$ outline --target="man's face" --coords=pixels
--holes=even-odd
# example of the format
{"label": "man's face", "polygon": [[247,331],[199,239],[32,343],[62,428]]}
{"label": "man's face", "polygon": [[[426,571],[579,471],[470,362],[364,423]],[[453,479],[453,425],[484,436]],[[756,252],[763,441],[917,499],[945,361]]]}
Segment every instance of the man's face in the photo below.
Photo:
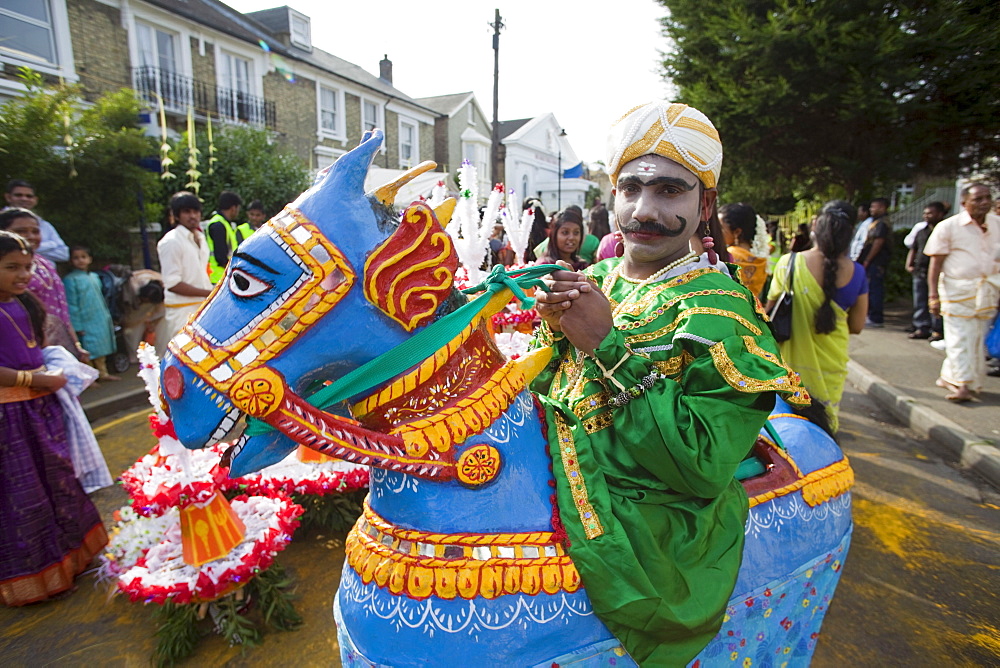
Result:
{"label": "man's face", "polygon": [[870,214],[869,210],[861,206],[859,206],[857,210],[857,219],[859,222],[864,220],[868,218]]}
{"label": "man's face", "polygon": [[884,203],[880,202],[872,202],[870,205],[870,210],[871,216],[877,218],[883,216],[886,212],[886,207]]}
{"label": "man's face", "polygon": [[180,225],[192,231],[200,230],[201,209],[185,208],[180,211],[177,217],[176,224]]}
{"label": "man's face", "polygon": [[5,194],[5,200],[9,206],[25,208],[31,210],[36,206],[38,200],[33,189],[29,187],[17,186],[10,192]]}
{"label": "man's face", "polygon": [[658,155],[644,155],[625,164],[620,171],[615,190],[615,216],[619,229],[623,232],[626,257],[635,262],[648,263],[668,262],[681,256],[688,250],[691,237],[696,233],[700,222],[708,219],[717,193],[714,189],[701,190],[697,176],[678,163]]}
{"label": "man's face", "polygon": [[944,213],[935,207],[926,207],[923,211],[923,220],[930,225],[935,225],[944,218]]}
{"label": "man's face", "polygon": [[962,203],[966,211],[975,219],[980,220],[990,211],[993,205],[992,197],[989,188],[982,186],[973,186],[968,193]]}
{"label": "man's face", "polygon": [[265,221],[265,215],[263,211],[258,209],[248,209],[247,216],[249,222],[255,229],[260,227]]}

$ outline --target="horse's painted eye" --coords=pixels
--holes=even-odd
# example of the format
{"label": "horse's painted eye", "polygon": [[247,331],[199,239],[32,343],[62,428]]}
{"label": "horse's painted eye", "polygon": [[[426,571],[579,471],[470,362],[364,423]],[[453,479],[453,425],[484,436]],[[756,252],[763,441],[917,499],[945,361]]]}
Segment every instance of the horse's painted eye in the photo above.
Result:
{"label": "horse's painted eye", "polygon": [[271,287],[271,285],[240,269],[234,269],[231,274],[229,280],[229,288],[232,293],[239,297],[253,297],[263,293]]}

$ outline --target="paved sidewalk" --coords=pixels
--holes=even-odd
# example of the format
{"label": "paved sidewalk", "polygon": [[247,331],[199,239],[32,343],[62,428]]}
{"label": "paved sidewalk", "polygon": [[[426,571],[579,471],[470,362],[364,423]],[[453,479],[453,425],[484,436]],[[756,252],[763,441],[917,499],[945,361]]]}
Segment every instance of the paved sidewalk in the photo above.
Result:
{"label": "paved sidewalk", "polygon": [[1000,489],[1000,440],[1000,377],[988,377],[984,389],[976,401],[958,404],[945,400],[946,391],[935,385],[945,353],[929,346],[928,341],[908,339],[905,329],[909,324],[910,312],[908,304],[895,304],[886,307],[886,327],[881,329],[867,329],[860,335],[851,337],[848,380],[881,408],[887,410],[906,426],[937,441],[954,453],[963,464]]}
{"label": "paved sidewalk", "polygon": [[141,408],[143,404],[149,405],[144,383],[137,376],[139,368],[138,364],[132,364],[128,370],[120,374],[121,381],[104,381],[95,383],[86,389],[79,398],[88,418],[92,423],[123,410]]}

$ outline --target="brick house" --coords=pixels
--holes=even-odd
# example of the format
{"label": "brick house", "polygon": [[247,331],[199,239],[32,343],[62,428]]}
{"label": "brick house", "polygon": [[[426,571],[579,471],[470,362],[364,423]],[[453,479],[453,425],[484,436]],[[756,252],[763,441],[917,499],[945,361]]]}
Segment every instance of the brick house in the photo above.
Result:
{"label": "brick house", "polygon": [[30,66],[51,81],[62,80],[81,83],[86,99],[124,87],[134,88],[153,112],[162,98],[171,129],[183,130],[189,106],[193,108],[196,122],[203,123],[210,114],[216,122],[246,123],[274,130],[278,140],[315,169],[327,166],[358,143],[364,131],[376,125],[386,132],[386,145],[374,164],[385,169],[404,169],[434,156],[436,110],[419,103],[392,86],[392,63],[386,58],[379,63],[379,77],[312,45],[310,17],[287,6],[243,14],[216,0],[37,0],[25,3],[0,2],[0,26],[12,34],[0,35],[0,100],[14,96],[24,89],[15,76],[19,66]]}
{"label": "brick house", "polygon": [[[492,186],[489,165],[492,126],[472,92],[419,98],[416,102],[437,112],[434,132],[435,144],[434,158],[441,170],[455,175],[464,160],[468,160],[477,170],[479,193],[483,199],[487,198]],[[454,189],[454,183],[449,185]]]}

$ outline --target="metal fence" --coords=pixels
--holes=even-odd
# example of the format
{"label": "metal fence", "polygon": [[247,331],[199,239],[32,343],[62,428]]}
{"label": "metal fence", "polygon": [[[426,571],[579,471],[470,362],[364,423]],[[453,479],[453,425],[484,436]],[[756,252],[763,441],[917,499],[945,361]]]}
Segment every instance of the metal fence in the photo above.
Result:
{"label": "metal fence", "polygon": [[275,103],[245,92],[217,86],[153,66],[133,67],[134,87],[142,99],[155,109],[162,99],[165,110],[185,115],[190,107],[195,113],[205,116],[211,115],[224,120],[274,128],[276,123]]}

